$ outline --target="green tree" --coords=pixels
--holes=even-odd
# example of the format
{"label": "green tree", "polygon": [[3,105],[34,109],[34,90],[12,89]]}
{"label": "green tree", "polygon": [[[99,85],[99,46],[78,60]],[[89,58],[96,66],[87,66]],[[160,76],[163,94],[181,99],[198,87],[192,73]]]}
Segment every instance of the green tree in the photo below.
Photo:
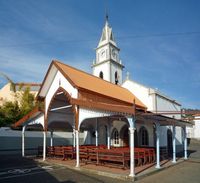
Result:
{"label": "green tree", "polygon": [[[0,106],[0,127],[3,126],[9,126],[20,119],[21,118],[33,109],[36,105],[35,99],[33,94],[30,93],[30,87],[25,87],[22,83],[17,89],[16,85],[17,86],[6,74],[2,73],[0,73],[10,84],[11,85],[11,89],[14,93],[14,98],[15,98],[14,102],[6,102],[2,105],[4,106]],[[37,103],[37,105],[40,105],[40,103]]]}
{"label": "green tree", "polygon": [[0,107],[0,127],[5,125],[4,122],[5,117],[1,106]]}
{"label": "green tree", "polygon": [[0,126],[9,126],[16,121],[18,121],[21,117],[22,116],[21,113],[20,108],[18,104],[18,102],[14,101],[16,102],[5,102],[1,108],[0,109]]}
{"label": "green tree", "polygon": [[35,100],[34,95],[30,93],[30,87],[26,87],[22,93],[22,94],[19,101],[20,105],[21,115],[23,116],[30,112],[35,106]]}

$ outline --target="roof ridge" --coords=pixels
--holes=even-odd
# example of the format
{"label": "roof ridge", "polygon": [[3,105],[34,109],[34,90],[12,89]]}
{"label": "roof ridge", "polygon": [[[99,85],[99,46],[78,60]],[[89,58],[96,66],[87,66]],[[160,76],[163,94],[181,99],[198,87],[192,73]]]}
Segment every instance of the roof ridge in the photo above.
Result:
{"label": "roof ridge", "polygon": [[58,60],[54,59],[53,59],[46,74],[41,87],[38,93],[37,97],[42,96],[40,97],[45,97],[45,93],[41,94],[42,89],[44,84],[51,69],[54,67],[66,78],[73,87],[79,90],[80,89],[84,89],[101,95],[131,104],[133,104],[135,99],[136,101],[136,105],[142,107],[142,108],[146,108],[146,106],[132,93],[127,89],[119,85],[116,85],[84,71],[73,67],[73,66],[68,65]]}
{"label": "roof ridge", "polygon": [[125,88],[120,85],[117,85],[106,80],[100,78],[91,74],[84,71],[76,68],[67,64],[64,63],[58,60],[53,60],[53,62],[57,62],[61,64],[71,68],[77,71],[81,72],[90,76],[96,78],[101,81],[106,82],[116,87],[118,87],[122,88],[122,89],[127,91],[131,93],[128,89]]}

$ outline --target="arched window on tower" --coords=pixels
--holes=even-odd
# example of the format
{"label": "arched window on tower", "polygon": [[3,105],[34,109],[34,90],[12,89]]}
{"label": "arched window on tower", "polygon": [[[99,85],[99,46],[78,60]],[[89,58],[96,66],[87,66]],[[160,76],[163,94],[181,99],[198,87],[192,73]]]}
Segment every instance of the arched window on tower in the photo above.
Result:
{"label": "arched window on tower", "polygon": [[139,141],[141,146],[148,146],[149,144],[149,140],[148,133],[147,129],[143,126],[142,126],[139,131]]}
{"label": "arched window on tower", "polygon": [[117,71],[115,73],[115,84],[117,85],[119,82],[118,78],[119,78]]}
{"label": "arched window on tower", "polygon": [[100,78],[103,79],[103,72],[101,71],[99,75]]}

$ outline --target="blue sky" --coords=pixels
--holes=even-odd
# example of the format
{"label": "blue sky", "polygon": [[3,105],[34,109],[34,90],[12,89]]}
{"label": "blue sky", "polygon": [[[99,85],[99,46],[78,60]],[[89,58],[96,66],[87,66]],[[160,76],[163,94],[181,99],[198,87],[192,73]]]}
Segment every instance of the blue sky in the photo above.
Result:
{"label": "blue sky", "polygon": [[[109,22],[113,29],[116,40],[121,50],[120,55],[122,61],[125,66],[124,73],[130,72],[132,79],[143,84],[154,88],[158,88],[161,92],[182,103],[183,107],[190,108],[200,108],[200,97],[199,93],[200,89],[200,0],[36,0],[0,0],[0,71],[8,75],[14,82],[42,82],[50,63],[52,59],[58,59],[68,64],[91,73],[91,67],[92,61],[95,57],[95,48],[100,38],[101,32],[105,22],[105,7],[107,7],[109,16]],[[4,78],[0,76],[0,88],[7,82]]]}

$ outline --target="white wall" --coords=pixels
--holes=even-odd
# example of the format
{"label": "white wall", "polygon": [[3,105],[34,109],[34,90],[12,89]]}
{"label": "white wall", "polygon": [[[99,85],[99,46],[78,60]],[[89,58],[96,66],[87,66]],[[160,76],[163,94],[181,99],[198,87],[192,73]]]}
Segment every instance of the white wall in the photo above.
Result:
{"label": "white wall", "polygon": [[[140,100],[147,106],[147,110],[150,111],[181,111],[181,105],[177,103],[177,102],[162,94],[158,91],[148,87],[142,85],[136,82],[130,80],[126,80],[122,85],[122,87],[126,88],[131,92]],[[181,115],[171,114],[173,115],[167,115],[165,116],[173,117],[173,116],[178,119],[182,118],[181,117]]]}
{"label": "white wall", "polygon": [[200,115],[196,116],[195,115],[193,122],[194,120],[194,124],[193,127],[188,127],[186,128],[187,132],[187,137],[190,138],[194,138],[200,140]]}
{"label": "white wall", "polygon": [[[174,111],[180,112],[181,110],[181,106],[170,100],[168,100],[168,99],[157,94],[155,95],[156,97],[156,101],[157,111],[171,111],[176,112]],[[181,115],[179,114],[173,114],[169,115],[169,114],[165,116],[172,117],[173,117],[177,119],[181,119]]]}
{"label": "white wall", "polygon": [[128,80],[127,80],[122,84],[122,88],[123,87],[127,89],[132,93],[141,101],[147,106],[147,110],[153,110],[153,107],[152,96],[149,95],[149,88],[143,86],[138,83]]}
{"label": "white wall", "polygon": [[[1,127],[0,130],[0,154],[9,154],[7,153],[21,154],[21,148],[22,132],[17,130],[13,130],[7,127]],[[37,153],[37,147],[43,145],[43,132],[41,131],[25,131],[25,149],[25,154],[29,154],[30,152],[35,154]],[[54,132],[53,135],[54,140],[54,145],[72,145],[73,143],[73,137],[71,132]],[[84,133],[80,133],[79,138],[80,136],[80,144],[83,144],[84,142]],[[48,132],[47,135],[47,146],[50,146],[50,132]],[[26,150],[27,149],[36,149],[33,153],[33,151]]]}
{"label": "white wall", "polygon": [[200,139],[200,116],[196,116],[194,122],[195,122],[194,129],[194,134],[195,138]]}

